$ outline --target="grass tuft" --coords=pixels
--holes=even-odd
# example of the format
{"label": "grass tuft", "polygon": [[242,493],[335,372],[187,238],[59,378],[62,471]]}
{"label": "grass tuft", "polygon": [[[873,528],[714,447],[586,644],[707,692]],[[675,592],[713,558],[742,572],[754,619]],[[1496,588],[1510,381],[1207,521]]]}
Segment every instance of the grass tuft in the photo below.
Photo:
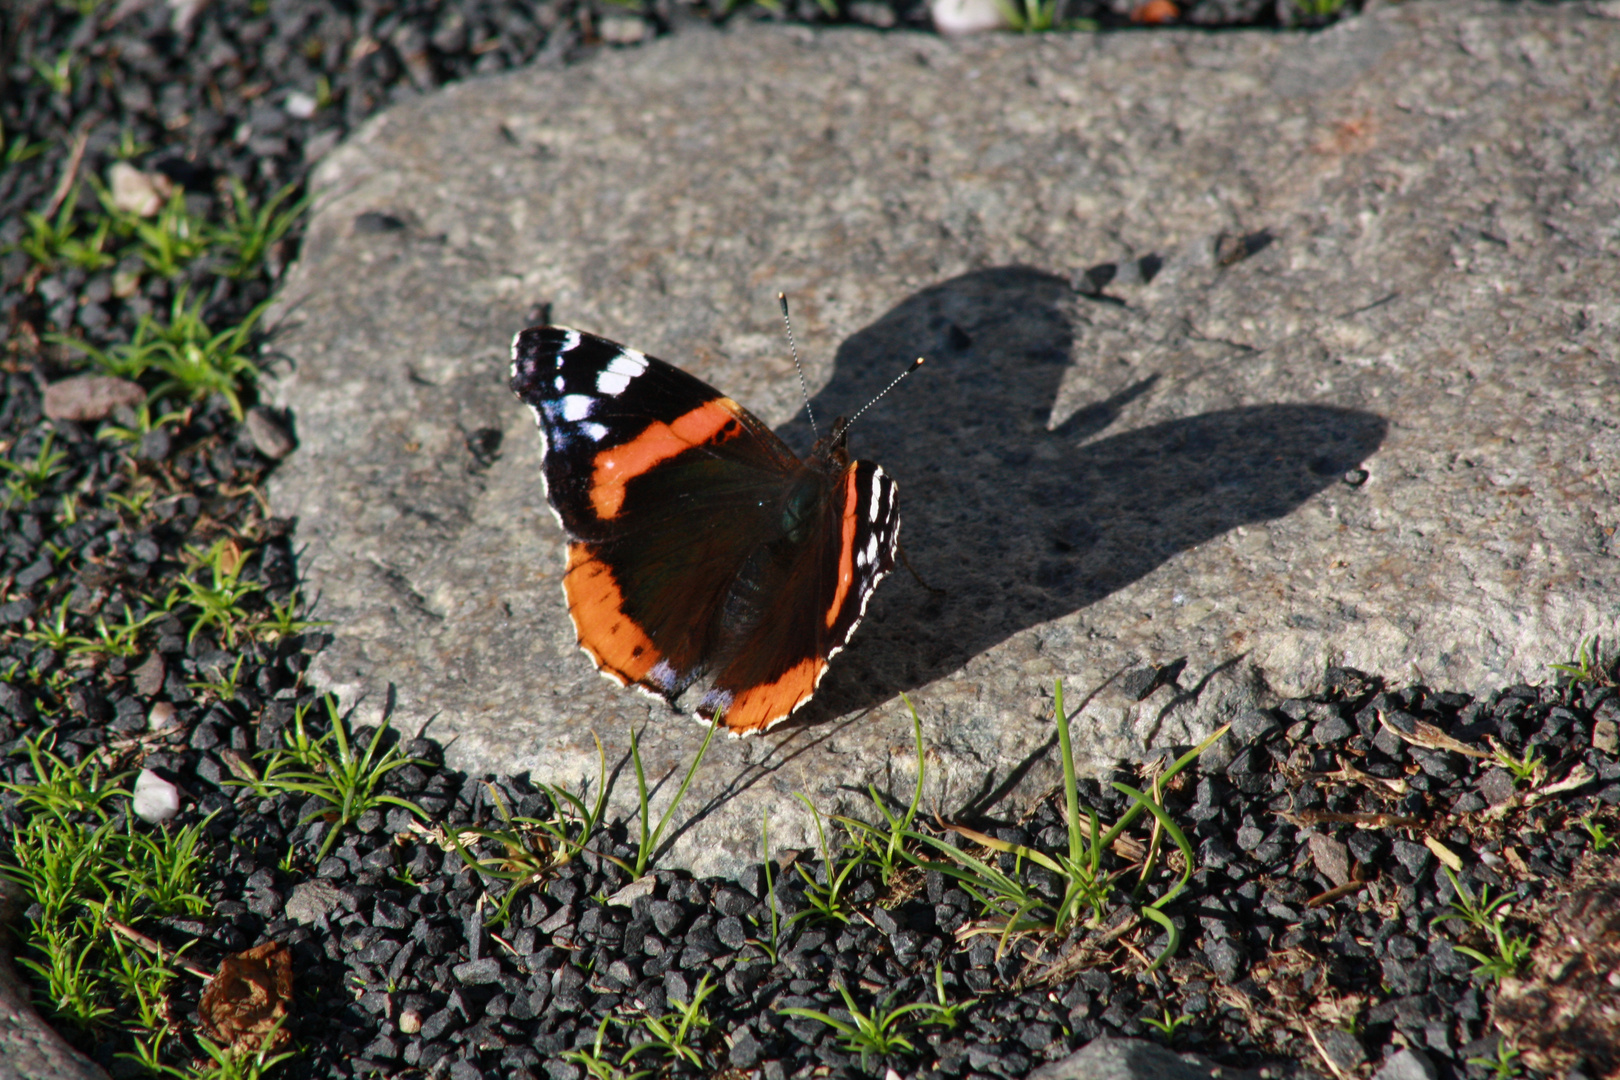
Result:
{"label": "grass tuft", "polygon": [[1546,769],[1538,751],[1534,746],[1529,747],[1522,755],[1516,756],[1493,739],[1487,738],[1492,750],[1492,760],[1512,775],[1517,783],[1524,783],[1533,786],[1545,778]]}
{"label": "grass tuft", "polygon": [[1024,33],[1037,33],[1051,31],[1059,27],[1059,11],[1064,0],[996,0],[996,6],[1010,29]]}
{"label": "grass tuft", "polygon": [[1459,897],[1449,905],[1452,910],[1431,920],[1431,927],[1447,921],[1460,921],[1485,932],[1494,944],[1496,951],[1489,953],[1467,946],[1453,944],[1455,951],[1476,961],[1474,975],[1497,982],[1517,974],[1528,960],[1531,950],[1529,940],[1507,934],[1505,923],[1506,907],[1514,901],[1512,896],[1507,895],[1490,898],[1488,885],[1481,884],[1477,895],[1470,894],[1450,867],[1441,866]]}
{"label": "grass tuft", "polygon": [[847,1051],[861,1055],[862,1070],[871,1070],[874,1062],[897,1054],[912,1054],[918,1050],[908,1029],[915,1026],[936,1026],[954,1028],[965,1010],[978,1002],[977,998],[953,1004],[946,998],[942,966],[936,962],[935,971],[936,1002],[922,1001],[891,1008],[892,994],[867,1012],[859,1008],[844,983],[838,981],[836,988],[844,1001],[851,1020],[846,1022],[820,1011],[797,1007],[785,1007],[778,1010],[779,1014],[818,1021],[838,1032]]}
{"label": "grass tuft", "polygon": [[324,818],[331,823],[313,862],[317,865],[328,855],[343,828],[366,812],[388,805],[404,809],[423,820],[428,816],[415,802],[379,790],[390,772],[412,765],[431,765],[429,761],[408,757],[398,742],[384,746],[390,722],[385,718],[362,751],[353,745],[334,696],[324,698],[329,723],[327,733],[312,739],[305,724],[308,706],[296,708],[293,722],[283,734],[284,748],[260,753],[266,761],[260,777],[225,782],[251,788],[261,798],[284,792],[292,792],[315,798],[324,804],[301,819],[301,824]]}
{"label": "grass tuft", "polygon": [[16,248],[26,254],[37,264],[51,271],[64,263],[91,273],[115,265],[116,259],[105,247],[114,224],[111,218],[101,217],[88,237],[80,237],[75,214],[80,190],[76,185],[64,199],[53,220],[42,214],[30,211],[23,214],[27,232],[16,244]]}
{"label": "grass tuft", "polygon": [[1174,1042],[1178,1036],[1182,1027],[1191,1022],[1192,1018],[1186,1015],[1179,1015],[1172,1017],[1170,1010],[1166,1006],[1163,1010],[1163,1019],[1157,1019],[1146,1016],[1140,1018],[1141,1023],[1157,1032],[1167,1045]]}
{"label": "grass tuft", "polygon": [[9,474],[5,482],[6,494],[6,509],[18,507],[39,498],[53,482],[67,471],[68,467],[63,463],[67,457],[67,452],[53,448],[55,432],[47,432],[33,457],[17,460],[0,459],[0,468]]}
{"label": "grass tuft", "polygon": [[1307,17],[1314,20],[1328,19],[1339,14],[1343,8],[1346,0],[1292,0],[1296,7]]}
{"label": "grass tuft", "polygon": [[841,846],[842,861],[829,847],[818,808],[802,793],[794,794],[811,811],[822,856],[822,877],[820,881],[798,861],[792,867],[803,878],[805,897],[810,907],[789,919],[789,926],[801,920],[809,922],[832,921],[847,923],[853,914],[843,895],[843,890],[850,882],[853,874],[865,864],[862,847],[846,844]]}
{"label": "grass tuft", "polygon": [[917,775],[912,799],[903,815],[897,817],[891,813],[873,784],[868,785],[869,798],[883,819],[883,826],[853,818],[838,816],[833,818],[845,828],[848,844],[855,849],[861,862],[876,869],[884,887],[891,885],[899,871],[913,862],[908,856],[907,839],[921,803],[926,767],[920,720],[914,706],[903,693],[901,697],[910,713],[913,725]]}
{"label": "grass tuft", "polygon": [[1504,1037],[1498,1035],[1495,1055],[1491,1057],[1479,1056],[1467,1059],[1466,1064],[1488,1070],[1493,1080],[1511,1080],[1522,1075],[1524,1070],[1519,1050]]}
{"label": "grass tuft", "polygon": [[214,231],[213,238],[230,260],[223,271],[227,276],[240,279],[257,275],[272,248],[284,238],[310,204],[311,196],[307,195],[283,207],[283,203],[296,191],[296,184],[286,185],[256,209],[240,179],[232,178],[230,220],[226,225]]}
{"label": "grass tuft", "polygon": [[723,716],[716,714],[674,797],[660,818],[656,827],[650,828],[650,798],[639,750],[638,737],[634,728],[630,733],[632,763],[637,783],[639,815],[639,827],[636,858],[632,867],[617,859],[610,859],[629,872],[633,878],[639,878],[645,874],[664,831],[681,802],[705,756],[715,734],[723,724]]}
{"label": "grass tuft", "polygon": [[44,143],[31,141],[25,134],[12,138],[6,135],[3,122],[0,122],[0,162],[7,166],[16,165],[44,153]]}
{"label": "grass tuft", "polygon": [[1591,815],[1578,819],[1579,823],[1588,834],[1590,838],[1593,851],[1599,853],[1604,852],[1614,844],[1614,839],[1607,834],[1605,826]]}
{"label": "grass tuft", "polygon": [[[24,740],[19,751],[28,757],[28,781],[0,784],[26,815],[12,827],[0,863],[0,875],[24,889],[30,907],[18,960],[35,978],[36,998],[51,1018],[98,1042],[115,1030],[131,1040],[149,1073],[189,1077],[197,1075],[164,1062],[164,1040],[171,1035],[169,992],[183,969],[197,971],[178,957],[183,950],[163,950],[134,927],[171,915],[201,916],[212,905],[203,888],[203,872],[210,855],[207,832],[211,815],[178,829],[142,824],[132,813],[130,792],[121,785],[128,773],[112,773],[95,752],[69,762],[42,736]],[[129,942],[146,943],[140,950],[129,947]],[[185,1053],[177,1044],[169,1055]]]}
{"label": "grass tuft", "polygon": [[707,1064],[701,1048],[696,1043],[712,1024],[703,1003],[716,990],[710,983],[711,974],[705,973],[693,991],[690,1002],[671,999],[671,1010],[660,1016],[643,1018],[641,1025],[647,1039],[626,1051],[620,1063],[627,1064],[644,1053],[664,1058],[667,1067],[686,1065],[701,1068]]}
{"label": "grass tuft", "polygon": [[[979,905],[989,919],[982,931],[998,933],[1002,950],[1013,936],[1030,933],[1061,937],[1080,927],[1098,928],[1110,906],[1120,900],[1115,883],[1127,870],[1105,867],[1104,855],[1144,813],[1154,818],[1153,832],[1131,900],[1138,921],[1151,922],[1166,933],[1167,945],[1147,967],[1154,970],[1178,950],[1181,932],[1163,909],[1185,889],[1196,861],[1190,842],[1162,805],[1162,785],[1184,770],[1228,730],[1223,726],[1199,745],[1181,756],[1153,782],[1151,794],[1117,782],[1111,786],[1135,805],[1104,833],[1095,810],[1087,806],[1082,819],[1069,725],[1071,718],[1064,710],[1062,682],[1057,683],[1055,703],[1068,837],[1067,851],[1046,853],[1026,845],[1010,843],[956,824],[950,830],[990,850],[1014,858],[1010,870],[925,834],[912,834],[948,861],[918,862],[955,880]],[[1172,840],[1183,857],[1179,879],[1150,901],[1141,898],[1156,867],[1165,835]],[[1033,880],[1025,865],[1037,866],[1052,876],[1047,882]]]}
{"label": "grass tuft", "polygon": [[[600,739],[596,738],[599,756],[599,773],[596,802],[588,807],[582,797],[557,786],[537,784],[551,804],[555,816],[550,818],[512,817],[496,787],[489,785],[490,794],[506,829],[463,828],[446,830],[449,842],[467,865],[485,876],[509,883],[497,902],[495,916],[487,921],[490,926],[509,922],[511,905],[525,887],[544,881],[583,852],[601,824],[607,796],[605,758]],[[483,840],[502,848],[502,855],[490,859],[477,856],[468,846]]]}
{"label": "grass tuft", "polygon": [[110,193],[101,190],[102,202],[115,222],[119,232],[134,238],[128,252],[141,260],[152,273],[169,280],[179,277],[189,265],[209,251],[213,235],[206,220],[188,211],[183,190],[176,189],[153,219],[148,220],[132,213],[113,210]]}
{"label": "grass tuft", "polygon": [[1570,662],[1550,665],[1569,684],[1582,684],[1594,686],[1620,686],[1620,653],[1604,661],[1601,638],[1596,634],[1582,639],[1577,648],[1576,653]]}
{"label": "grass tuft", "polygon": [[262,583],[241,579],[250,551],[243,551],[232,539],[222,538],[205,550],[189,545],[186,550],[194,564],[194,569],[208,572],[205,581],[189,575],[180,578],[180,588],[172,591],[162,604],[166,612],[181,604],[189,605],[197,611],[187,638],[189,643],[204,629],[210,626],[218,627],[226,647],[234,646],[238,635],[244,632],[252,619],[242,602],[265,588]]}

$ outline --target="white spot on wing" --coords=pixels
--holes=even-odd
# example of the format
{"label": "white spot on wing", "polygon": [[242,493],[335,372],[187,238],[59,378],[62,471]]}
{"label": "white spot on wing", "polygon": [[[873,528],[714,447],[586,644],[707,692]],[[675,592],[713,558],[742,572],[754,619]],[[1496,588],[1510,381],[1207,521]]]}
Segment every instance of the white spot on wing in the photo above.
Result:
{"label": "white spot on wing", "polygon": [[559,353],[568,353],[579,346],[581,339],[580,332],[576,330],[568,329],[565,334],[563,343]]}
{"label": "white spot on wing", "polygon": [[631,380],[643,373],[648,367],[646,357],[638,351],[626,349],[612,359],[607,366],[598,374],[596,386],[600,394],[612,397],[621,394],[629,384]]}
{"label": "white spot on wing", "polygon": [[586,395],[575,394],[566,396],[561,399],[563,420],[575,422],[587,419],[591,414],[595,399]]}
{"label": "white spot on wing", "polygon": [[593,442],[600,442],[608,433],[608,429],[599,423],[589,422],[582,425],[581,429],[586,436]]}
{"label": "white spot on wing", "polygon": [[560,373],[556,378],[554,382],[555,389],[560,392],[564,390],[566,385],[566,380]]}
{"label": "white spot on wing", "polygon": [[605,370],[632,377],[642,374],[648,368],[648,362],[644,354],[636,350],[624,349],[610,362]]}

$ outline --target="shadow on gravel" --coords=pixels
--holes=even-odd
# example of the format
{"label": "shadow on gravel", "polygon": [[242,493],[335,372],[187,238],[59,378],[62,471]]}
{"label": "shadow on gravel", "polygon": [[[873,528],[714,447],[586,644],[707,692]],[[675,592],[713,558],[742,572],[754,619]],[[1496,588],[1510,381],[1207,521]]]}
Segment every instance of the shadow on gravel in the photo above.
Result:
{"label": "shadow on gravel", "polygon": [[[857,423],[851,437],[851,455],[880,462],[899,482],[903,543],[919,575],[948,595],[932,597],[900,566],[879,591],[864,623],[794,727],[873,705],[963,667],[972,658],[1026,627],[1070,614],[1133,582],[1176,554],[1241,525],[1282,517],[1370,457],[1384,439],[1388,423],[1373,413],[1315,405],[1257,404],[1105,435],[1126,402],[1152,390],[1153,376],[1082,409],[1053,430],[1046,428],[1058,390],[1089,302],[1060,277],[1020,266],[973,271],[912,296],[840,347],[833,379],[812,403],[824,426],[838,415],[852,414],[919,354],[929,362]],[[812,440],[802,415],[778,432],[801,453]],[[1107,357],[1083,357],[1082,363],[1106,364]]]}

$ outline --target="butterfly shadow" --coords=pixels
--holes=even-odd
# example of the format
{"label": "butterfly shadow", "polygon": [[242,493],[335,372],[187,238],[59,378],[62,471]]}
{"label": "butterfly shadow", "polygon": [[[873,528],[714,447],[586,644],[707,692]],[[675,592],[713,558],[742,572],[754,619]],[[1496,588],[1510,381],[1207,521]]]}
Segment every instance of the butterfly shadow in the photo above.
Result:
{"label": "butterfly shadow", "polygon": [[[1139,579],[1175,555],[1239,526],[1283,517],[1372,455],[1384,439],[1388,422],[1373,413],[1316,404],[1263,404],[1214,411],[1108,434],[1126,404],[1153,391],[1157,376],[1144,376],[1049,427],[1054,403],[1083,333],[1087,303],[1067,280],[1034,268],[1007,266],[972,271],[911,296],[839,347],[833,379],[812,401],[823,428],[836,416],[853,414],[918,354],[928,362],[859,421],[851,433],[851,455],[877,461],[899,481],[902,545],[931,594],[901,567],[880,589],[848,650],[834,662],[815,699],[788,724],[795,728],[864,709],[950,674],[1019,631],[1077,612]],[[803,415],[777,430],[802,453],[813,439]]]}

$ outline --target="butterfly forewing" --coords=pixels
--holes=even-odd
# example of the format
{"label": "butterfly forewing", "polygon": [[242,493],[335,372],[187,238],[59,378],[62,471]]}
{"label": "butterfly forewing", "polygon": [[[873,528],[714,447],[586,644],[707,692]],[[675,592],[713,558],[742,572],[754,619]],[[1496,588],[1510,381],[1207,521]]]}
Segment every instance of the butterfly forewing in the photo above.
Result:
{"label": "butterfly forewing", "polygon": [[543,436],[543,471],[549,502],[572,537],[587,539],[613,535],[626,525],[620,518],[625,480],[688,450],[778,478],[798,468],[798,458],[770,429],[714,388],[673,365],[599,337],[566,327],[544,326],[521,331],[514,340],[511,388],[534,414]]}

